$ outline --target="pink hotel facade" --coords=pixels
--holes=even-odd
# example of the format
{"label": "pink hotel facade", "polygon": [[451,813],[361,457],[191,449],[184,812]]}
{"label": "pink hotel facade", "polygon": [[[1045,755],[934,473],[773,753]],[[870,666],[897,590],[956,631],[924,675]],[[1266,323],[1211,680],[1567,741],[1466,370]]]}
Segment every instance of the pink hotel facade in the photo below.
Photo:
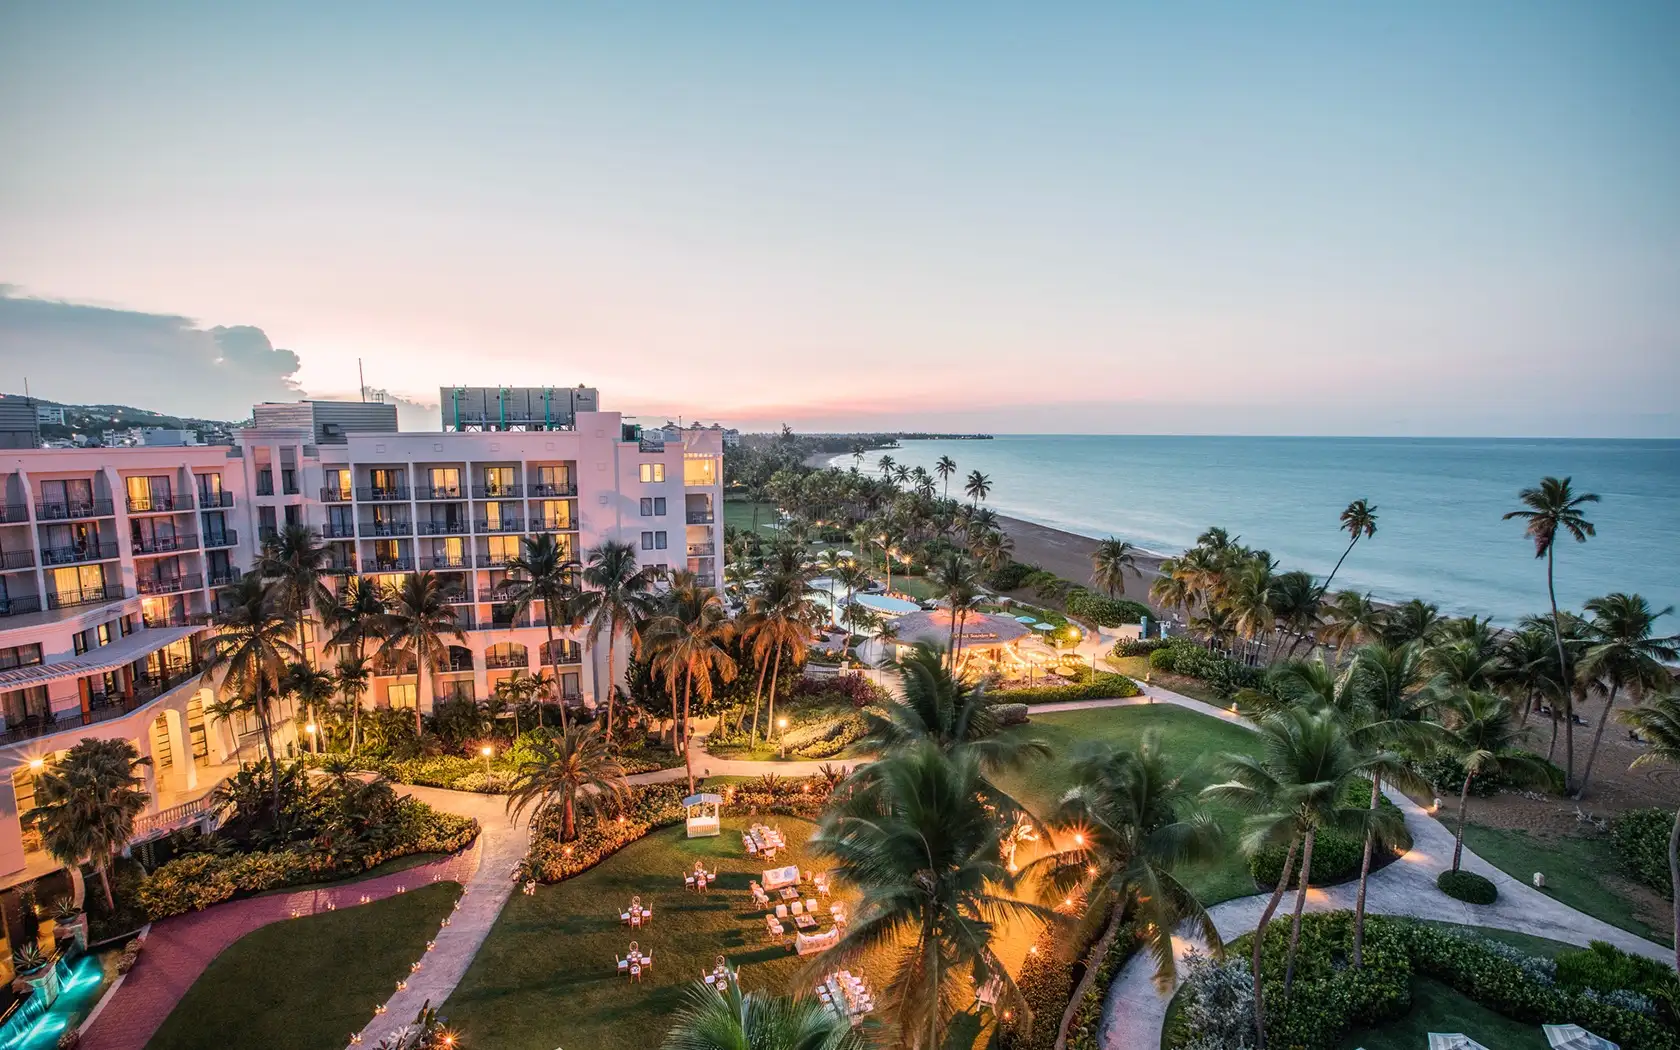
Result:
{"label": "pink hotel facade", "polygon": [[[0,886],[42,874],[55,866],[18,819],[32,804],[34,775],[50,757],[86,737],[130,739],[152,762],[146,773],[153,804],[141,821],[142,836],[191,821],[216,782],[256,752],[260,734],[249,715],[219,720],[207,712],[219,683],[201,680],[203,642],[220,595],[249,571],[264,540],[288,524],[305,524],[330,545],[334,575],[392,578],[418,570],[432,570],[452,595],[464,638],[418,698],[412,676],[376,678],[367,705],[430,708],[436,698],[487,696],[500,678],[551,666],[572,702],[593,704],[609,673],[579,630],[557,629],[556,650],[549,653],[540,609],[515,620],[499,589],[523,537],[551,533],[574,558],[608,538],[632,543],[643,564],[690,569],[720,587],[722,436],[715,428],[643,430],[595,407],[594,391],[579,391],[571,409],[541,414],[465,413],[445,402],[443,432],[398,432],[392,406],[321,402],[260,406],[233,446],[0,450]],[[280,707],[280,749],[300,747],[290,708]]]}

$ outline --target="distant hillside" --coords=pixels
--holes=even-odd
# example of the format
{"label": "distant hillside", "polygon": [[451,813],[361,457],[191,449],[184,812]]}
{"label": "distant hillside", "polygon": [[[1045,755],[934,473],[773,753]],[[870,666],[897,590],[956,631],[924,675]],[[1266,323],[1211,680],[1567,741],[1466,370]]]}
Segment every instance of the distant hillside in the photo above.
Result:
{"label": "distant hillside", "polygon": [[242,423],[196,417],[170,415],[132,406],[114,404],[72,405],[34,396],[33,401],[39,406],[64,409],[64,424],[42,423],[40,427],[43,439],[70,438],[77,434],[96,435],[104,431],[134,428],[160,428],[198,431],[207,440],[213,435],[226,434]]}

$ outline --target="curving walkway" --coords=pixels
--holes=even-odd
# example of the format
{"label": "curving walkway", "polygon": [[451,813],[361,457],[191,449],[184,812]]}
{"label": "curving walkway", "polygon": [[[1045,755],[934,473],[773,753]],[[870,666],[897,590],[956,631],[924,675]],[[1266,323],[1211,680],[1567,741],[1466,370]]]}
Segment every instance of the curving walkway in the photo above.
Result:
{"label": "curving walkway", "polygon": [[[1601,939],[1629,952],[1664,961],[1672,959],[1672,950],[1579,912],[1495,868],[1466,848],[1460,866],[1492,880],[1500,892],[1495,904],[1478,907],[1449,898],[1435,886],[1435,878],[1450,866],[1454,843],[1454,832],[1401,792],[1385,788],[1385,794],[1400,808],[1413,841],[1413,849],[1370,877],[1367,892],[1367,913],[1427,919],[1520,932],[1583,946]],[[1149,957],[1135,956],[1112,983],[1105,998],[1101,1034],[1104,1050],[1129,1050],[1158,1047],[1170,997],[1156,990]],[[1227,941],[1254,930],[1270,894],[1258,894],[1224,902],[1208,909],[1221,938]],[[1353,908],[1357,881],[1323,889],[1309,889],[1306,907],[1310,912]],[[1157,699],[1235,720],[1228,712],[1153,686],[1145,688]],[[1294,896],[1286,892],[1274,921],[1287,921],[1293,908]],[[1197,938],[1179,938],[1179,958],[1191,947],[1206,947]]]}

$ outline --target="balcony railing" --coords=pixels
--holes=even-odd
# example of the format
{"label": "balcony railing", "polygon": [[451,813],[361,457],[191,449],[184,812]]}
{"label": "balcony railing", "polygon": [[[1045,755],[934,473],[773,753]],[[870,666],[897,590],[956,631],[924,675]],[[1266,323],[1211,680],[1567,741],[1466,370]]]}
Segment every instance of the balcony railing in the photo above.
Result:
{"label": "balcony railing", "polygon": [[206,534],[203,538],[203,546],[208,549],[231,547],[238,544],[237,531],[232,529],[227,529],[220,532],[213,532]]}
{"label": "balcony railing", "polygon": [[360,487],[356,489],[356,498],[361,501],[370,502],[386,502],[407,501],[409,497],[408,489],[404,486],[376,486],[374,487]]}
{"label": "balcony railing", "polygon": [[47,596],[47,608],[53,610],[121,600],[126,596],[122,585],[114,583],[107,583],[100,586],[61,591]]}
{"label": "balcony railing", "polygon": [[196,573],[159,577],[138,577],[136,581],[136,592],[141,595],[161,595],[203,588],[203,575]]}
{"label": "balcony railing", "polygon": [[475,521],[475,532],[482,533],[498,533],[521,532],[525,531],[525,524],[523,519],[513,518],[503,518],[495,522],[481,520]]}
{"label": "balcony railing", "polygon": [[503,554],[479,553],[476,558],[478,568],[494,568],[505,567],[513,562],[519,556],[515,554]]}
{"label": "balcony railing", "polygon": [[[201,668],[188,663],[184,663],[170,666],[164,669],[162,674],[144,674],[136,677],[134,681],[133,701],[137,704],[147,702],[201,675]],[[196,618],[191,618],[187,622],[196,622]]]}
{"label": "balcony railing", "polygon": [[514,600],[509,591],[495,588],[479,589],[478,598],[479,602],[506,603]]}
{"label": "balcony railing", "polygon": [[470,557],[463,555],[431,555],[422,557],[421,562],[425,568],[436,570],[455,569],[468,569],[473,567]]}
{"label": "balcony railing", "polygon": [[324,538],[333,539],[350,539],[355,537],[356,530],[353,523],[341,522],[328,522],[321,527],[321,534]]}
{"label": "balcony railing", "polygon": [[572,520],[563,521],[557,520],[538,520],[534,519],[529,522],[529,532],[548,532],[575,531],[578,527]]}
{"label": "balcony railing", "polygon": [[7,745],[122,717],[131,713],[167,692],[193,680],[201,673],[198,668],[189,665],[172,669],[161,677],[142,676],[136,680],[136,687],[132,695],[92,693],[85,708],[35,714],[16,725],[8,725],[5,731],[0,733],[0,745]]}
{"label": "balcony railing", "polygon": [[352,494],[350,488],[330,487],[322,487],[321,492],[321,500],[328,503],[341,502],[351,502]]}
{"label": "balcony railing", "polygon": [[529,486],[529,496],[533,498],[559,498],[574,497],[578,494],[576,482],[554,483],[536,483]]}
{"label": "balcony railing", "polygon": [[146,627],[151,629],[194,625],[207,625],[210,621],[210,616],[206,614],[190,614],[177,611],[173,612],[148,614],[143,615],[143,622]]}
{"label": "balcony railing", "polygon": [[0,616],[12,616],[39,612],[42,608],[39,596],[26,595],[8,597],[0,597]]}
{"label": "balcony railing", "polygon": [[433,486],[415,486],[415,497],[420,500],[458,500],[466,498],[466,487],[457,484],[455,485]]}
{"label": "balcony railing", "polygon": [[715,573],[715,561],[711,558],[692,558],[687,561],[687,570],[697,575],[709,577]]}
{"label": "balcony railing", "polygon": [[200,491],[197,496],[200,508],[207,510],[219,508],[231,508],[234,504],[234,498],[233,493],[226,491],[214,492]]}
{"label": "balcony railing", "polygon": [[132,550],[135,555],[142,555],[197,550],[199,545],[197,535],[177,535],[164,537],[155,536],[133,541]]}
{"label": "balcony railing", "polygon": [[28,521],[28,509],[26,504],[0,504],[0,523],[21,523]]}
{"label": "balcony railing", "polygon": [[[451,588],[446,588],[444,594],[444,600],[450,605],[471,605],[474,601],[473,592],[469,590],[462,590]],[[456,610],[457,619],[470,615],[470,610]]]}
{"label": "balcony railing", "polygon": [[528,655],[515,656],[508,654],[486,654],[486,669],[500,669],[517,668],[524,669],[529,667]]}
{"label": "balcony railing", "polygon": [[336,559],[329,559],[326,566],[326,571],[331,574],[338,575],[353,574],[357,571],[354,560],[347,561]]}
{"label": "balcony railing", "polygon": [[420,535],[467,535],[470,531],[467,521],[463,520],[425,521],[416,522],[416,532]]}
{"label": "balcony railing", "polygon": [[399,537],[412,535],[413,527],[412,522],[402,521],[394,522],[362,522],[359,526],[359,535],[367,537]]}
{"label": "balcony railing", "polygon": [[496,483],[472,486],[472,495],[474,499],[517,498],[523,495],[524,486],[517,483]]}
{"label": "balcony railing", "polygon": [[230,586],[239,583],[242,577],[242,570],[236,567],[230,567],[224,570],[216,570],[207,574],[208,586],[213,587]]}
{"label": "balcony railing", "polygon": [[369,573],[382,573],[405,572],[413,571],[414,565],[412,557],[399,557],[395,558],[366,558],[362,560],[363,571]]}
{"label": "balcony railing", "polygon": [[194,500],[190,494],[173,494],[171,495],[154,495],[146,497],[127,497],[126,504],[128,512],[133,514],[187,511],[194,509]]}
{"label": "balcony railing", "polygon": [[36,504],[36,519],[43,521],[52,521],[111,516],[115,513],[112,500],[104,500],[46,501],[38,500]]}
{"label": "balcony railing", "polygon": [[687,553],[689,557],[710,557],[715,555],[715,543],[687,544]]}
{"label": "balcony railing", "polygon": [[42,564],[46,566],[68,565],[101,560],[115,559],[119,556],[116,543],[107,543],[42,549]]}
{"label": "balcony railing", "polygon": [[710,524],[714,522],[714,513],[710,510],[691,510],[686,513],[686,522],[689,524]]}
{"label": "balcony railing", "polygon": [[[473,608],[467,607],[456,607],[454,611],[455,615],[455,626],[462,631],[469,631],[476,630],[476,619]],[[452,595],[447,598],[452,602],[459,599],[460,595]]]}
{"label": "balcony railing", "polygon": [[34,567],[35,561],[35,552],[31,549],[17,550],[0,552],[0,569],[9,570]]}

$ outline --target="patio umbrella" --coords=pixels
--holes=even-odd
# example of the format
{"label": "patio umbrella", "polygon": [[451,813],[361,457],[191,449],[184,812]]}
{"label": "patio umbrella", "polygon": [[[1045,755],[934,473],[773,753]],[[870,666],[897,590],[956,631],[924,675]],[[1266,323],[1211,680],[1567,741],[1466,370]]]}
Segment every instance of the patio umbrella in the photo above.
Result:
{"label": "patio umbrella", "polygon": [[850,558],[855,557],[854,551],[846,550],[841,550],[837,552],[838,557]]}
{"label": "patio umbrella", "polygon": [[1428,1033],[1428,1050],[1488,1050],[1488,1048],[1462,1033],[1445,1034],[1439,1033]]}
{"label": "patio umbrella", "polygon": [[1028,625],[1032,625],[1038,622],[1035,617],[1025,615],[1021,615],[1014,618],[1019,622]]}
{"label": "patio umbrella", "polygon": [[1046,622],[1037,622],[1032,625],[1034,630],[1045,632],[1051,632],[1057,630],[1057,625]]}
{"label": "patio umbrella", "polygon": [[1543,1030],[1549,1045],[1554,1050],[1619,1050],[1618,1045],[1594,1034],[1577,1025],[1543,1025]]}

